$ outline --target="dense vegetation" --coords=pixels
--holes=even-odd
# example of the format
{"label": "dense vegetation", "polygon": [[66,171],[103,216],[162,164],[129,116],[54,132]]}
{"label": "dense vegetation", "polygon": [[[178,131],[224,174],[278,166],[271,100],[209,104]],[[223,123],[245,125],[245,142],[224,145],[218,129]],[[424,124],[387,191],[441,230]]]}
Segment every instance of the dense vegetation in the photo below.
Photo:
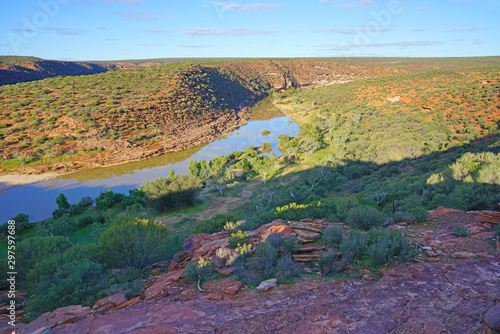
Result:
{"label": "dense vegetation", "polygon": [[[300,78],[290,73],[288,77],[296,86],[273,94],[274,103],[300,124],[300,134],[294,137],[281,136],[278,146],[282,153],[281,157],[266,153],[272,144],[249,148],[207,161],[190,161],[187,175],[170,175],[148,182],[140,189],[131,190],[128,195],[108,191],[95,198],[84,198],[78,203],[70,204],[62,193],[56,200],[58,206],[51,218],[32,224],[24,214],[16,216],[18,232],[22,240],[19,244],[20,287],[34,295],[27,306],[31,317],[60,306],[81,303],[90,305],[96,298],[122,291],[129,295],[138,294],[147,267],[158,261],[169,260],[179,250],[183,239],[192,233],[213,233],[224,229],[237,230],[230,238],[230,247],[218,250],[216,259],[191,264],[187,269],[187,276],[195,281],[212,278],[214,266],[229,263],[239,268],[238,277],[250,285],[273,276],[288,283],[304,273],[291,256],[297,249],[296,240],[270,235],[253,251],[245,232],[277,218],[292,220],[306,218],[345,222],[350,228],[348,232],[336,226],[324,231],[322,241],[327,247],[314,268],[326,275],[341,276],[353,261],[374,269],[396,258],[403,262],[415,255],[415,249],[396,231],[390,231],[381,227],[386,222],[419,222],[426,219],[428,210],[443,206],[465,210],[497,209],[500,201],[500,75],[498,67],[455,71],[443,70],[370,79],[318,88],[298,89]],[[113,114],[114,106],[102,107],[102,99],[109,92],[102,87],[110,86],[109,94],[124,91],[115,99],[129,102],[131,107],[121,118],[145,115],[140,102],[151,103],[172,94],[172,100],[163,103],[177,117],[195,117],[205,111],[230,110],[239,102],[251,103],[258,94],[277,88],[263,75],[247,81],[252,71],[243,67],[242,63],[229,63],[228,68],[191,66],[181,64],[139,70],[108,73],[92,77],[43,80],[31,86],[24,84],[1,88],[5,96],[4,106],[10,106],[24,87],[30,105],[42,103],[32,91],[42,84],[55,100],[38,107],[48,114],[66,89],[76,95],[88,93],[99,101],[92,108],[107,108],[106,113]],[[185,219],[168,228],[157,221],[181,210],[195,210],[201,206],[200,191],[205,201],[227,197],[240,198],[244,204],[231,212],[220,212],[203,220]],[[19,138],[10,133],[4,136],[9,148],[17,147]],[[67,112],[86,112],[88,106],[71,105]],[[171,80],[176,89],[163,91],[160,83]],[[229,83],[233,90],[213,92],[215,87]],[[17,122],[3,128],[18,127],[27,115],[21,114]],[[299,66],[302,62],[291,62],[279,64],[285,73],[285,64]],[[107,124],[101,113],[96,115],[99,124]],[[51,87],[65,82],[56,95]],[[265,69],[271,61],[258,63]],[[10,124],[10,119],[4,118],[0,124]],[[455,235],[463,235],[464,231],[456,230]],[[180,96],[190,96],[190,100],[182,100]],[[123,137],[135,133],[123,131]],[[35,131],[28,127],[20,131]],[[129,122],[118,118],[116,122]]]}

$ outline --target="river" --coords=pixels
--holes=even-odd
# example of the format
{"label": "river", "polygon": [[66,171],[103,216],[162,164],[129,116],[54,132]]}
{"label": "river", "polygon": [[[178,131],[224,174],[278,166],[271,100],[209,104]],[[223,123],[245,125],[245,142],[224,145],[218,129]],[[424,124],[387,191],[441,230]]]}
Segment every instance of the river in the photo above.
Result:
{"label": "river", "polygon": [[[172,168],[176,174],[186,174],[190,159],[197,160],[209,160],[219,155],[225,155],[236,150],[241,151],[250,146],[259,146],[265,142],[272,142],[272,152],[279,156],[280,152],[277,147],[279,134],[286,134],[294,135],[299,132],[298,125],[289,118],[279,114],[275,110],[267,112],[257,109],[247,124],[234,131],[225,138],[221,138],[209,144],[181,152],[167,154],[142,161],[134,162],[112,167],[106,167],[87,170],[64,175],[54,179],[11,188],[0,194],[0,223],[6,222],[20,212],[29,214],[29,220],[33,222],[50,217],[53,210],[57,209],[56,198],[60,193],[64,193],[70,203],[78,203],[83,196],[97,197],[101,191],[111,190],[127,194],[129,189],[141,187],[145,182],[161,177],[167,177]],[[272,132],[268,135],[264,136],[260,133],[265,128]]]}

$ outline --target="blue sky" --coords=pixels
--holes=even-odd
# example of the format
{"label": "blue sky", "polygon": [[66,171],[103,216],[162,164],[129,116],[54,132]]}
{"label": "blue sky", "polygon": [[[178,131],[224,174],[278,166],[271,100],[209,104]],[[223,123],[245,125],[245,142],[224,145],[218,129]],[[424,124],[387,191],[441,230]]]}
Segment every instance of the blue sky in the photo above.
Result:
{"label": "blue sky", "polygon": [[0,54],[32,56],[49,59],[74,60],[108,60],[174,57],[290,57],[371,56],[435,57],[491,56],[500,54],[500,0],[254,0],[211,1],[207,0],[34,0],[4,1],[0,15]]}

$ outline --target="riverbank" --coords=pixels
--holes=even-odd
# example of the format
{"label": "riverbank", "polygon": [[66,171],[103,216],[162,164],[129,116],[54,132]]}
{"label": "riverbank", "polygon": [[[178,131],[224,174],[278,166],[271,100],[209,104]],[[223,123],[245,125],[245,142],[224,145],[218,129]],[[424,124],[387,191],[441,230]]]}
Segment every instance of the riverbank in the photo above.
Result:
{"label": "riverbank", "polygon": [[42,174],[35,175],[27,174],[10,174],[0,175],[0,193],[15,187],[27,185],[33,183],[54,179],[64,174],[60,173],[46,173]]}

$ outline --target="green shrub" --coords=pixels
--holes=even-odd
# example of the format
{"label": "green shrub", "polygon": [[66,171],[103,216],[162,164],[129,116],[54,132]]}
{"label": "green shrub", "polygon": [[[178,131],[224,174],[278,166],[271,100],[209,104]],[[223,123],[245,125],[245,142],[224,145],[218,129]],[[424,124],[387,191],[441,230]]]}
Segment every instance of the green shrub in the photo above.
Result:
{"label": "green shrub", "polygon": [[215,265],[210,258],[206,260],[202,258],[195,262],[191,260],[186,267],[185,274],[187,279],[194,282],[199,282],[200,284],[206,281],[212,277],[215,269]]}
{"label": "green shrub", "polygon": [[105,210],[111,207],[117,203],[122,201],[125,197],[125,195],[120,193],[115,193],[111,190],[109,190],[105,192],[101,192],[99,196],[95,200],[95,205],[96,209],[100,211]]}
{"label": "green shrub", "polygon": [[50,311],[60,307],[71,305],[77,305],[92,306],[96,295],[103,285],[103,271],[101,265],[89,260],[75,261],[66,263],[59,267],[54,269],[55,271],[52,280],[42,280],[34,287],[33,292],[35,296],[28,304],[27,308],[30,318],[33,319],[42,313]]}
{"label": "green shrub", "polygon": [[332,249],[328,249],[328,250],[321,253],[319,259],[318,264],[321,272],[323,276],[340,271],[340,266],[336,265],[335,262],[339,257],[340,255],[341,254]]}
{"label": "green shrub", "polygon": [[125,294],[128,298],[132,298],[138,295],[143,289],[144,284],[142,279],[144,276],[144,272],[136,268],[132,267],[128,267],[120,270],[115,270],[107,276],[106,283],[105,287],[98,293],[97,298],[103,298],[107,296],[119,293]]}
{"label": "green shrub", "polygon": [[281,258],[277,261],[276,268],[276,276],[280,281],[282,283],[286,283],[290,282],[293,278],[300,277],[301,273],[302,273],[302,269],[299,265],[291,256],[286,256]]}
{"label": "green shrub", "polygon": [[343,230],[341,227],[337,226],[329,226],[323,231],[322,235],[322,239],[326,244],[328,248],[333,248],[339,245],[342,241],[343,234]]}
{"label": "green shrub", "polygon": [[175,175],[174,177],[166,179],[162,178],[146,182],[142,189],[149,205],[159,212],[164,212],[164,211],[192,205],[195,201],[197,193],[201,187],[201,181],[196,177],[189,175]]}
{"label": "green shrub", "polygon": [[225,225],[229,222],[236,220],[236,216],[232,214],[215,214],[212,218],[202,221],[195,226],[193,233],[213,233],[218,232],[223,230]]}
{"label": "green shrub", "polygon": [[370,259],[374,265],[381,265],[390,261],[392,257],[397,256],[401,262],[403,262],[416,255],[414,250],[398,230],[390,230],[383,228],[374,228],[368,232],[368,246],[367,252]]}
{"label": "green shrub", "polygon": [[117,268],[133,267],[141,269],[155,262],[165,259],[168,246],[168,231],[166,227],[159,222],[128,216],[121,216],[116,218],[109,228],[99,238],[96,256],[100,259],[100,261],[110,267]]}
{"label": "green shrub", "polygon": [[360,205],[358,199],[353,196],[346,196],[344,197],[334,197],[334,201],[336,209],[336,214],[339,220],[344,221],[345,221],[347,217],[350,210]]}
{"label": "green shrub", "polygon": [[79,203],[82,208],[86,208],[90,206],[94,203],[94,199],[88,196],[84,197],[82,197]]}
{"label": "green shrub", "polygon": [[267,233],[267,234],[263,236],[263,242],[265,242],[270,243],[273,247],[278,248],[280,248],[283,244],[285,237],[280,233]]}
{"label": "green shrub", "polygon": [[495,232],[497,236],[500,236],[500,224],[496,224],[495,228],[494,229]]}
{"label": "green shrub", "polygon": [[456,227],[453,232],[452,231],[453,236],[458,237],[468,237],[469,235],[468,231],[466,227]]}
{"label": "green shrub", "polygon": [[229,243],[228,247],[232,249],[234,249],[240,245],[249,244],[250,242],[250,237],[244,233],[240,230],[238,230],[236,234],[231,232],[231,236],[229,238],[228,243]]}
{"label": "green shrub", "polygon": [[300,247],[300,245],[296,237],[285,237],[283,241],[281,248],[282,255],[283,257],[289,255],[295,254]]}
{"label": "green shrub", "polygon": [[361,207],[356,207],[349,210],[346,221],[349,225],[355,228],[364,230],[368,230],[373,227],[379,226],[384,223],[386,219],[384,214],[375,208],[371,206],[363,206]]}
{"label": "green shrub", "polygon": [[341,253],[342,253],[343,259],[352,259],[352,260],[361,258],[364,254],[366,249],[366,241],[367,243],[366,236],[360,231],[352,228],[344,239],[339,248]]}
{"label": "green shrub", "polygon": [[272,277],[276,269],[276,264],[278,256],[278,250],[269,243],[260,243],[256,249],[256,253],[257,257],[256,262],[254,265],[255,271],[260,281],[268,279]]}

